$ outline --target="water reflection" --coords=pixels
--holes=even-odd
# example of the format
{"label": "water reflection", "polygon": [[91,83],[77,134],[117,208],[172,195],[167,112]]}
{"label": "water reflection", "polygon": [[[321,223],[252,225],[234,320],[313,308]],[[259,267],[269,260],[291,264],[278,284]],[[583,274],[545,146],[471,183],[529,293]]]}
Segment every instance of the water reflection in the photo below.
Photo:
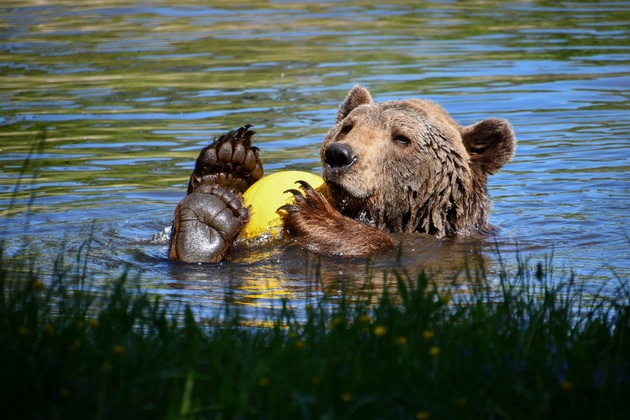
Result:
{"label": "water reflection", "polygon": [[197,297],[203,296],[207,299],[215,299],[218,306],[229,293],[231,302],[260,309],[278,308],[281,300],[286,299],[290,305],[303,308],[308,302],[324,295],[334,298],[342,289],[347,297],[359,297],[381,289],[386,282],[393,284],[393,272],[413,279],[422,272],[429,273],[435,281],[450,285],[457,282],[464,283],[474,280],[474,275],[467,279],[466,268],[471,272],[483,266],[490,266],[491,260],[479,252],[480,243],[465,243],[461,241],[440,241],[428,235],[399,235],[400,249],[371,258],[345,258],[315,255],[289,244],[270,243],[254,249],[242,249],[228,262],[212,264],[191,264],[173,261],[169,261],[170,277],[174,280],[168,286],[188,294],[194,291]]}

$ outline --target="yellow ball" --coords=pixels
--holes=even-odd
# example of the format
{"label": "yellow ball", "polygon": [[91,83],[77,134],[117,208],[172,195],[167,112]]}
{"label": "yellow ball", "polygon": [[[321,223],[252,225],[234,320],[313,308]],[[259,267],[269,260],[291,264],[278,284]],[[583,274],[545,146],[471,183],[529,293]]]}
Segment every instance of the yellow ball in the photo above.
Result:
{"label": "yellow ball", "polygon": [[292,193],[284,193],[290,189],[300,188],[296,181],[300,180],[308,182],[314,189],[319,188],[325,181],[319,176],[311,173],[299,171],[282,171],[262,178],[250,187],[243,195],[245,206],[250,206],[250,220],[239,236],[250,240],[264,234],[269,234],[275,236],[279,234],[282,223],[282,219],[277,212],[278,208],[286,204],[293,203],[294,199]]}

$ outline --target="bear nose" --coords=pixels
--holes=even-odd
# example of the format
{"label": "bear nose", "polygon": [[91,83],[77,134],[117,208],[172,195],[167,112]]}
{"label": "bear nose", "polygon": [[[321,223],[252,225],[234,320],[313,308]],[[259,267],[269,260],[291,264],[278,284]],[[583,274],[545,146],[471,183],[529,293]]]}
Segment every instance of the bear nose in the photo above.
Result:
{"label": "bear nose", "polygon": [[325,164],[332,168],[348,166],[354,163],[357,158],[357,156],[350,145],[343,143],[334,143],[328,147],[325,152],[324,161]]}

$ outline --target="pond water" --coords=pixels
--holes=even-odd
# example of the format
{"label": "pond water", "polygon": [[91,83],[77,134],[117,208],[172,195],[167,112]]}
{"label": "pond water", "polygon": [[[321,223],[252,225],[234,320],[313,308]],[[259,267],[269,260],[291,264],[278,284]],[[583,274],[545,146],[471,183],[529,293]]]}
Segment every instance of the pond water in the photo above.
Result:
{"label": "pond water", "polygon": [[[72,260],[88,237],[92,237],[87,263],[96,285],[127,269],[141,273],[142,287],[174,301],[190,303],[203,313],[212,316],[228,293],[237,302],[257,309],[279,304],[280,297],[299,307],[310,297],[343,289],[362,290],[367,273],[395,267],[414,272],[424,269],[449,277],[476,246],[495,269],[497,245],[508,267],[515,267],[517,254],[537,262],[553,254],[553,264],[560,273],[572,273],[588,288],[610,290],[630,278],[628,217],[630,213],[630,2],[475,1],[400,2],[377,5],[367,1],[310,2],[248,1],[134,1],[3,0],[0,11],[0,234],[8,255],[26,247],[46,271],[63,252]],[[463,125],[491,116],[509,118],[518,137],[517,156],[488,183],[494,206],[490,221],[501,228],[495,239],[471,244],[416,235],[403,237],[401,255],[386,254],[369,261],[320,258],[281,244],[267,244],[221,264],[183,264],[166,260],[167,234],[175,206],[182,197],[197,153],[214,136],[245,123],[254,124],[267,174],[287,168],[320,172],[318,149],[345,94],[355,83],[368,87],[377,100],[424,97],[438,101]]]}

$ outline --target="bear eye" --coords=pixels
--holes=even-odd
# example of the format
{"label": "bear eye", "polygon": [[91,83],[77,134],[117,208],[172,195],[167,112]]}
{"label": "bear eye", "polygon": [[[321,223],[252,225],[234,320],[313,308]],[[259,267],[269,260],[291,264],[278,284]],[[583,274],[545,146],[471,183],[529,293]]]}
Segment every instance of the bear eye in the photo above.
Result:
{"label": "bear eye", "polygon": [[398,143],[402,145],[407,145],[411,143],[411,140],[407,137],[403,135],[399,134],[394,136],[393,135],[393,140]]}
{"label": "bear eye", "polygon": [[345,123],[341,128],[339,133],[343,135],[345,135],[349,133],[353,128],[353,125],[350,123]]}

